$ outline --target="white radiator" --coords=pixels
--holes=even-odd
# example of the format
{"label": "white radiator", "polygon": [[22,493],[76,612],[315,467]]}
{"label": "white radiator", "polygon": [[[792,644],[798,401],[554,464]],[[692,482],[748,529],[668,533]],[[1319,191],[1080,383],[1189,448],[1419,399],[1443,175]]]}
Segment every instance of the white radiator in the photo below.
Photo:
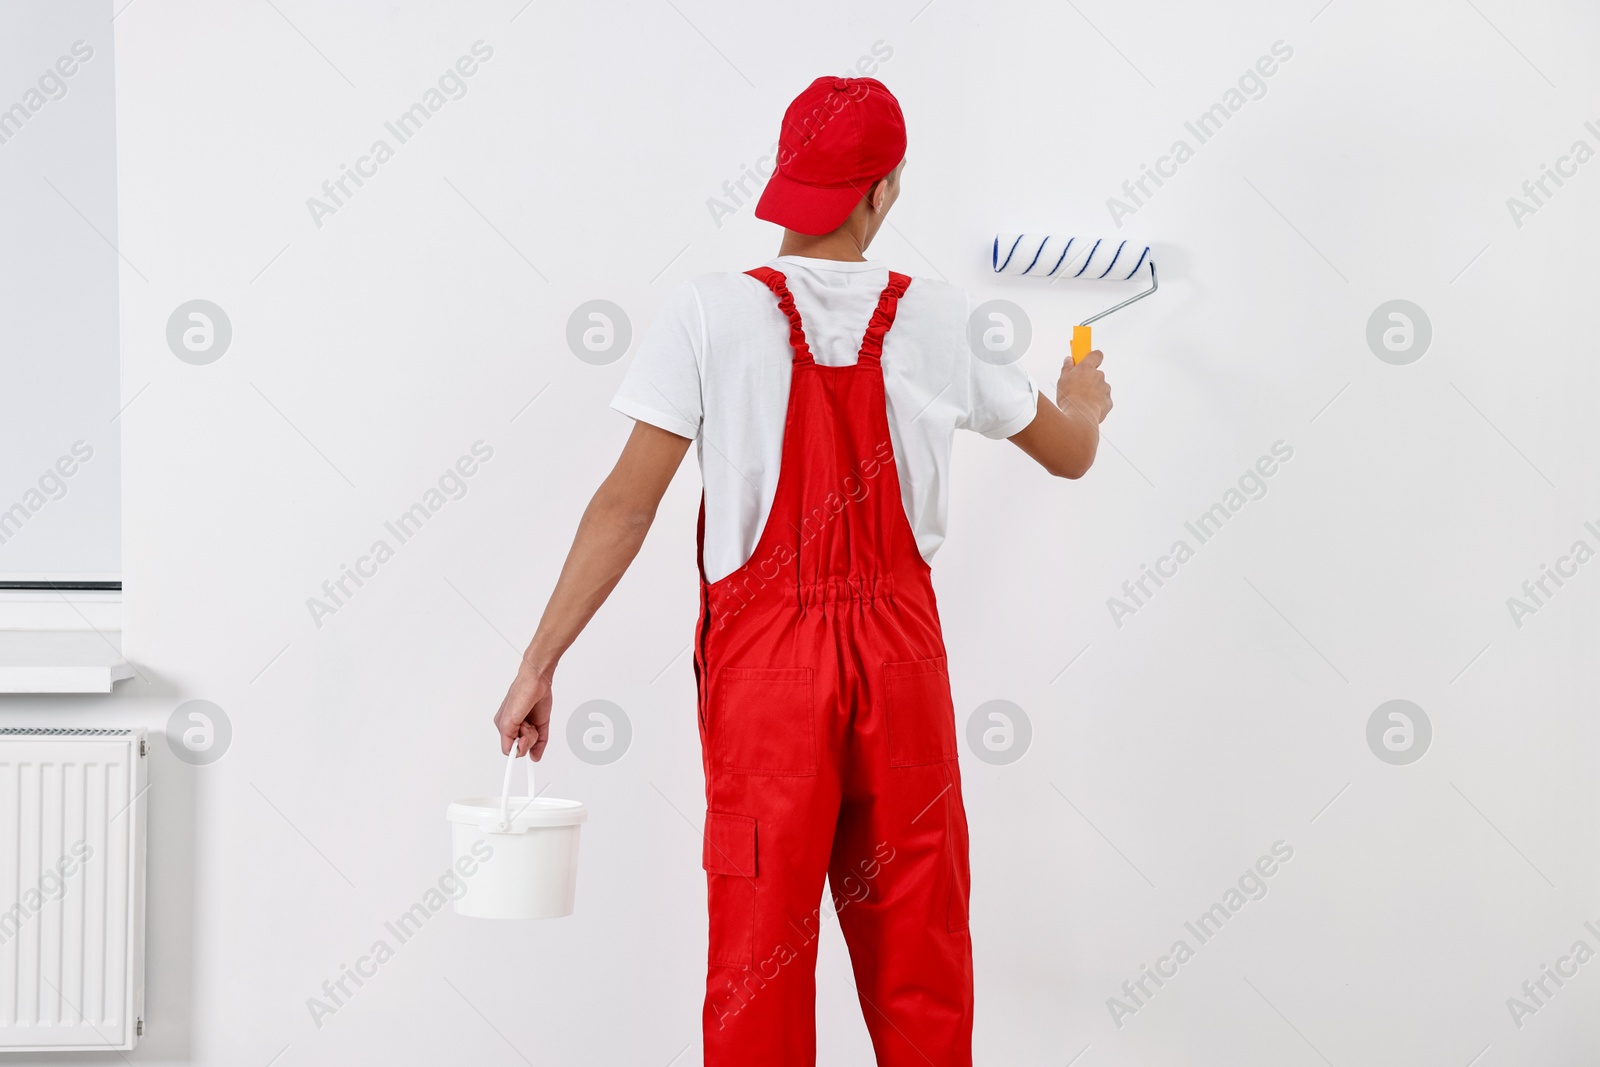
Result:
{"label": "white radiator", "polygon": [[143,1032],[144,964],[146,731],[142,730],[0,729],[0,1051],[132,1050]]}

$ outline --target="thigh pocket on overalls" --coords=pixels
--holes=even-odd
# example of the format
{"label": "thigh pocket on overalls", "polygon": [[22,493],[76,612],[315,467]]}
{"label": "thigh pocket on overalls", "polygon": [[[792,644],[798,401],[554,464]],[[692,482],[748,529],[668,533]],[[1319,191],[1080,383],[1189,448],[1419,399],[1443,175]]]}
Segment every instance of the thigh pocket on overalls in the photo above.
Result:
{"label": "thigh pocket on overalls", "polygon": [[951,884],[947,912],[947,930],[956,933],[967,930],[969,926],[970,877],[968,828],[961,791],[953,776],[948,779],[951,787],[948,793],[946,843],[949,855]]}
{"label": "thigh pocket on overalls", "polygon": [[723,668],[718,675],[709,716],[712,768],[728,772],[776,776],[809,776],[817,772],[814,684],[812,668]]}
{"label": "thigh pocket on overalls", "polygon": [[953,705],[944,656],[931,659],[886,663],[883,668],[885,684],[885,704],[890,766],[897,767],[920,765],[956,759],[957,753]]}
{"label": "thigh pocket on overalls", "polygon": [[748,968],[753,964],[754,949],[755,881],[757,870],[757,831],[755,818],[734,814],[707,812],[703,848],[703,866],[707,873],[709,924],[709,962],[714,965]]}

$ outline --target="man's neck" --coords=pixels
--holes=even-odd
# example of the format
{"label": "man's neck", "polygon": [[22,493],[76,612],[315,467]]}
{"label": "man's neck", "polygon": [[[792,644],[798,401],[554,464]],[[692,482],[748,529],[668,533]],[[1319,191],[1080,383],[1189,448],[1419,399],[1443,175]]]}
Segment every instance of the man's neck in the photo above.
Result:
{"label": "man's neck", "polygon": [[845,226],[828,234],[813,236],[786,229],[780,247],[778,255],[850,262],[865,262],[860,235]]}

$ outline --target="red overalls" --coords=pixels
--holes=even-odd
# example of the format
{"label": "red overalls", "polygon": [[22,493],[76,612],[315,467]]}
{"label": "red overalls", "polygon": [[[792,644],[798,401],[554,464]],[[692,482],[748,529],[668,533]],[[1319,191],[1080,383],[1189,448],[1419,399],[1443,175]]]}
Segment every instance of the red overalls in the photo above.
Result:
{"label": "red overalls", "polygon": [[771,511],[749,562],[713,584],[702,579],[695,661],[708,803],[704,839],[710,918],[709,967],[703,1022],[706,1067],[811,1067],[815,1062],[814,974],[825,874],[851,957],[858,994],[880,1067],[970,1067],[973,1010],[967,826],[961,796],[953,707],[934,592],[903,506],[889,429],[880,354],[909,277],[891,272],[853,366],[829,367],[814,363],[785,276],[769,267],[747,272],[772,290],[789,322],[793,362],[779,478]]}

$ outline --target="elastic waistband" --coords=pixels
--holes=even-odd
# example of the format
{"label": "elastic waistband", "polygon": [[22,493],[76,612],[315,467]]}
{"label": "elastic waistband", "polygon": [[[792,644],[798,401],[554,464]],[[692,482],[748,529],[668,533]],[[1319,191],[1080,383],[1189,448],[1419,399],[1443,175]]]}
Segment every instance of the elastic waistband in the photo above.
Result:
{"label": "elastic waistband", "polygon": [[797,599],[803,604],[849,600],[859,600],[868,601],[893,596],[893,580],[891,576],[833,578],[811,583],[802,583],[796,587]]}
{"label": "elastic waistband", "polygon": [[703,587],[708,621],[720,628],[748,611],[757,615],[817,607],[838,603],[869,603],[892,598],[894,586],[892,576],[880,576],[835,578],[797,584],[769,583],[754,579],[721,587]]}

